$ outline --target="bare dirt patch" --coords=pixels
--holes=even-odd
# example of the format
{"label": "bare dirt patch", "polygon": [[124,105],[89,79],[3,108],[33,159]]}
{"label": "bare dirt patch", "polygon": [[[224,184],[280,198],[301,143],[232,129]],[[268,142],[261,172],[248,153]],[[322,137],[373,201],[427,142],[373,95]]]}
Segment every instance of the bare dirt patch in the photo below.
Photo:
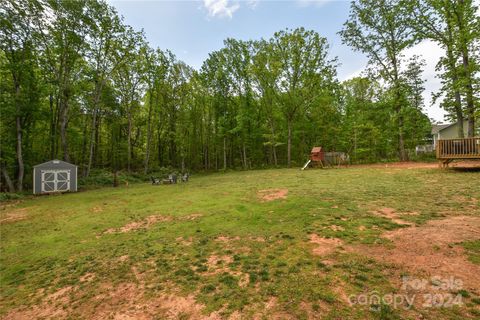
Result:
{"label": "bare dirt patch", "polygon": [[241,239],[239,236],[233,237],[223,236],[219,236],[215,238],[215,241],[222,242],[226,242],[237,241]]}
{"label": "bare dirt patch", "polygon": [[384,207],[377,210],[371,211],[369,212],[377,216],[383,217],[389,219],[398,224],[407,225],[411,225],[411,223],[406,221],[402,219],[402,216],[417,214],[415,213],[397,213],[395,209],[386,207]]}
{"label": "bare dirt patch", "polygon": [[232,270],[229,265],[234,261],[232,256],[226,255],[219,255],[213,254],[208,257],[206,264],[208,268],[207,272],[203,273],[203,275],[208,276],[227,273],[236,277],[238,277],[238,285],[243,288],[248,286],[250,282],[250,276],[248,273],[244,273],[236,270]]}
{"label": "bare dirt patch", "polygon": [[154,225],[158,223],[165,222],[170,222],[175,220],[182,221],[191,221],[200,218],[203,214],[195,213],[185,216],[179,217],[175,219],[173,216],[157,215],[153,215],[149,216],[142,220],[130,222],[122,227],[118,228],[110,228],[103,232],[103,234],[124,233],[134,231],[141,229],[147,229]]}
{"label": "bare dirt patch", "polygon": [[336,225],[332,225],[327,228],[329,228],[333,231],[337,231],[336,232],[340,231],[344,231],[345,229],[341,226]]}
{"label": "bare dirt patch", "polygon": [[268,189],[264,190],[258,190],[257,195],[261,201],[266,202],[275,200],[280,199],[286,199],[288,194],[288,189]]}
{"label": "bare dirt patch", "polygon": [[401,266],[413,274],[429,277],[435,276],[445,278],[454,277],[462,280],[466,290],[480,294],[480,266],[470,262],[465,255],[461,242],[480,238],[480,217],[464,216],[458,216],[445,219],[430,221],[424,226],[404,228],[387,232],[382,236],[393,241],[393,247],[383,246],[355,246],[354,251],[371,256],[379,260]]}
{"label": "bare dirt patch", "polygon": [[182,244],[183,245],[188,246],[192,245],[193,241],[193,239],[191,236],[187,238],[181,237],[176,238],[176,240],[177,242]]}
{"label": "bare dirt patch", "polygon": [[112,228],[108,229],[103,233],[105,234],[118,233],[124,233],[134,231],[140,229],[146,229],[157,223],[162,222],[168,222],[173,220],[172,216],[152,215],[146,218],[146,219],[138,221],[131,222],[122,227],[118,228]]}
{"label": "bare dirt patch", "polygon": [[327,255],[335,251],[337,247],[341,246],[343,243],[343,241],[337,238],[327,238],[321,237],[316,234],[311,234],[310,236],[310,240],[309,242],[314,244],[316,245],[313,250],[313,254],[315,255],[324,256],[322,255]]}
{"label": "bare dirt patch", "polygon": [[117,261],[122,263],[128,260],[129,258],[129,256],[127,255],[122,255],[124,256],[121,256],[117,259],[119,260]]}
{"label": "bare dirt patch", "polygon": [[174,293],[161,293],[151,298],[146,298],[143,291],[139,286],[129,283],[125,283],[112,288],[107,287],[107,291],[94,298],[99,302],[97,307],[93,309],[93,313],[89,319],[153,319],[159,317],[163,319],[178,319],[182,318],[191,319],[211,319],[201,313],[204,308],[202,304],[197,303],[193,295],[185,296],[178,295]]}
{"label": "bare dirt patch", "polygon": [[75,294],[79,294],[81,290],[71,287],[65,287],[48,296],[39,304],[29,308],[25,307],[13,310],[5,315],[5,319],[21,320],[26,319],[58,319],[83,318],[96,320],[105,319],[183,319],[216,320],[222,319],[217,314],[203,315],[205,306],[197,302],[194,295],[182,296],[175,291],[159,293],[153,296],[146,296],[142,284],[138,285],[131,283],[122,283],[115,286],[108,284],[100,284],[97,295],[87,300],[77,300]]}
{"label": "bare dirt patch", "polygon": [[233,262],[233,258],[231,256],[225,255],[220,256],[218,255],[212,255],[208,257],[207,261],[207,265],[209,270],[208,274],[216,274],[230,271],[228,264],[229,264]]}
{"label": "bare dirt patch", "polygon": [[28,208],[22,208],[18,209],[15,209],[5,213],[7,214],[2,215],[2,218],[0,218],[0,224],[12,223],[18,221],[19,221],[27,219],[28,215]]}
{"label": "bare dirt patch", "polygon": [[195,220],[203,216],[203,214],[199,213],[192,213],[192,214],[185,216],[180,217],[179,220],[183,220],[190,221]]}
{"label": "bare dirt patch", "polygon": [[471,209],[475,209],[479,208],[479,201],[478,199],[473,197],[468,197],[462,196],[456,195],[458,196],[454,196],[453,198],[456,202],[466,206]]}
{"label": "bare dirt patch", "polygon": [[69,295],[72,291],[73,287],[69,286],[60,289],[46,296],[40,304],[32,306],[31,308],[21,307],[14,309],[7,313],[3,319],[17,320],[32,319],[42,319],[46,318],[51,319],[66,319],[71,309],[68,305],[69,299],[70,301]]}
{"label": "bare dirt patch", "polygon": [[266,242],[266,239],[264,237],[258,236],[251,236],[247,239],[257,242]]}
{"label": "bare dirt patch", "polygon": [[87,272],[89,273],[85,273],[84,275],[79,278],[80,282],[89,282],[93,281],[96,275],[94,274],[96,273]]}
{"label": "bare dirt patch", "polygon": [[98,206],[94,207],[90,210],[95,213],[99,213],[103,212],[103,208],[101,206]]}
{"label": "bare dirt patch", "polygon": [[240,278],[239,283],[238,283],[241,288],[247,287],[250,282],[250,275],[247,273],[243,274],[242,274]]}
{"label": "bare dirt patch", "polygon": [[[308,319],[321,319],[320,315],[324,314],[322,315],[328,314],[331,308],[326,302],[320,301],[317,303],[317,307],[318,308],[314,309],[312,303],[303,301],[300,304],[300,308],[304,311],[306,312],[307,318]],[[287,319],[289,319],[288,316]],[[292,319],[292,317],[289,318]]]}

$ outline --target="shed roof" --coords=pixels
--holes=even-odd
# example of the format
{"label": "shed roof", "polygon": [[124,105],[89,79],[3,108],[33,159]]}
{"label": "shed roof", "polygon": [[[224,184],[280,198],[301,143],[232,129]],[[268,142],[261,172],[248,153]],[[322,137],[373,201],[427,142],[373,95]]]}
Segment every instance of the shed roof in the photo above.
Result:
{"label": "shed roof", "polygon": [[48,161],[34,166],[34,168],[39,168],[46,167],[44,168],[61,167],[67,167],[76,168],[77,166],[73,164],[63,161],[55,159],[54,160]]}
{"label": "shed roof", "polygon": [[322,148],[323,147],[314,147],[313,149],[312,147],[311,153],[316,153],[321,152]]}

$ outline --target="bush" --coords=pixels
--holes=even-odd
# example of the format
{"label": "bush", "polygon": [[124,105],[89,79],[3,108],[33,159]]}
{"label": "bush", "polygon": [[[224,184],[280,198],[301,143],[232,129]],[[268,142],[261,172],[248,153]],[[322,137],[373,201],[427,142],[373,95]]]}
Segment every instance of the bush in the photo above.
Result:
{"label": "bush", "polygon": [[[150,173],[145,174],[142,172],[134,172],[118,171],[117,176],[118,181],[119,185],[123,185],[127,183],[134,183],[149,182],[152,176],[161,179],[167,176],[168,174],[175,173],[179,174],[179,171],[171,168],[159,167],[161,168],[153,168]],[[103,169],[93,169],[88,177],[79,177],[78,181],[78,185],[83,189],[88,189],[106,186],[113,186],[114,178],[113,172],[109,170]]]}
{"label": "bush", "polygon": [[[96,169],[91,171],[89,177],[81,177],[78,179],[78,183],[81,188],[86,188],[86,189],[105,186],[113,186],[113,182],[114,178],[113,173],[108,170],[102,169]],[[118,171],[118,180],[120,184],[129,183],[133,183],[144,182],[150,178],[145,179],[145,177],[137,173],[133,174],[129,174],[123,171]]]}
{"label": "bush", "polygon": [[17,200],[22,198],[26,196],[24,194],[16,193],[0,193],[0,202],[13,200]]}

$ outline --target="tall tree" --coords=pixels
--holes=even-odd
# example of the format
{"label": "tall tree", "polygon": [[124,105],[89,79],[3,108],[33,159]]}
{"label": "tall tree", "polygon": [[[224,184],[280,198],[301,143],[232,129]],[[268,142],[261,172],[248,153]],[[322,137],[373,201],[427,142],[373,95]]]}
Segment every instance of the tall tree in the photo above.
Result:
{"label": "tall tree", "polygon": [[335,59],[331,60],[328,59],[328,52],[329,48],[327,40],[314,31],[308,31],[303,28],[299,28],[292,31],[288,30],[276,32],[271,40],[270,39],[275,58],[278,62],[280,70],[277,86],[277,95],[279,99],[282,113],[287,125],[287,166],[291,166],[292,141],[293,127],[297,116],[312,106],[312,105],[318,97],[321,91],[321,87],[327,83],[333,81],[335,74]]}
{"label": "tall tree", "polygon": [[266,135],[268,140],[266,144],[270,146],[274,165],[278,165],[277,147],[283,144],[279,141],[278,118],[278,85],[281,69],[281,65],[279,61],[275,59],[273,51],[272,43],[262,40],[255,43],[255,56],[254,54],[251,70],[256,91],[260,94],[260,103],[269,126],[269,134]]}
{"label": "tall tree", "polygon": [[[468,136],[472,138],[475,134],[475,114],[478,107],[478,96],[475,97],[474,87],[475,83],[475,74],[478,74],[480,66],[480,57],[478,53],[480,49],[479,45],[480,33],[480,21],[479,8],[475,6],[473,0],[457,0],[452,3],[455,25],[458,31],[457,44],[457,49],[461,55],[462,67],[462,85],[466,98],[466,111],[468,119]],[[477,78],[476,82],[477,86],[479,82]]]}
{"label": "tall tree", "polygon": [[[41,11],[41,5],[35,1],[27,2],[19,2],[7,0],[0,12],[0,48],[3,53],[2,66],[7,72],[11,79],[11,85],[9,90],[11,93],[13,108],[11,113],[14,117],[16,161],[17,166],[16,175],[16,187],[17,191],[22,191],[23,187],[23,180],[25,172],[24,155],[24,135],[27,123],[31,120],[32,115],[38,106],[38,101],[39,97],[37,80],[36,63],[37,31],[34,27],[39,19],[38,11]],[[2,165],[2,171],[11,189],[12,187],[6,166]],[[4,111],[2,117],[8,113],[8,102],[7,105],[1,107]]]}
{"label": "tall tree", "polygon": [[91,98],[91,106],[92,118],[88,162],[86,169],[85,176],[89,175],[93,163],[95,148],[95,138],[98,128],[97,124],[99,111],[99,104],[103,89],[108,81],[111,80],[113,74],[125,61],[127,57],[137,44],[136,39],[125,27],[118,15],[112,7],[103,2],[87,1],[87,7],[88,47],[86,51],[86,57],[90,67],[90,78],[94,84],[94,88]]}
{"label": "tall tree", "polygon": [[402,85],[401,68],[403,56],[402,51],[412,45],[416,41],[407,22],[407,16],[404,5],[399,0],[358,0],[351,3],[351,9],[349,18],[340,34],[344,43],[367,55],[371,66],[376,68],[380,76],[391,85],[393,92],[393,108],[395,113],[398,131],[398,150],[400,161],[408,160],[408,155],[406,151],[404,137],[404,120],[402,110],[404,106],[405,96]]}
{"label": "tall tree", "polygon": [[86,44],[84,40],[87,36],[87,32],[85,10],[85,2],[81,1],[46,0],[50,11],[50,20],[43,23],[41,30],[41,42],[44,46],[43,51],[49,66],[48,69],[52,72],[51,76],[56,87],[57,87],[56,98],[60,131],[60,138],[64,161],[70,161],[69,147],[67,130],[68,128],[70,112],[70,105],[75,93],[76,85],[80,79],[81,73],[79,69],[83,67],[83,63],[82,58],[85,52]]}
{"label": "tall tree", "polygon": [[115,59],[122,61],[116,69],[113,77],[114,83],[117,86],[122,105],[127,119],[127,169],[130,173],[131,169],[133,152],[133,145],[134,115],[140,106],[140,97],[142,93],[145,75],[145,63],[141,51],[144,46],[144,37],[143,33],[137,32],[130,27],[126,27],[124,36],[127,40],[126,42],[133,45],[121,47],[121,54],[117,55]]}
{"label": "tall tree", "polygon": [[145,80],[147,85],[147,99],[146,104],[148,105],[147,118],[147,126],[144,168],[145,175],[149,169],[151,145],[153,127],[152,123],[155,109],[159,110],[160,106],[158,105],[159,97],[162,93],[168,70],[168,63],[166,55],[162,51],[158,49],[155,51],[151,49],[144,48],[143,52],[145,60],[146,68]]}
{"label": "tall tree", "polygon": [[451,10],[446,10],[445,6],[449,1],[417,0],[404,3],[410,6],[408,23],[414,30],[417,37],[422,40],[429,39],[440,45],[445,51],[446,55],[440,59],[437,65],[437,70],[445,70],[441,75],[443,86],[439,93],[435,95],[435,100],[443,96],[444,100],[442,104],[447,111],[452,110],[457,121],[458,136],[463,138],[464,134],[463,124],[464,120],[464,115],[461,98],[460,90],[459,69],[455,52],[455,39],[453,21],[451,17]]}

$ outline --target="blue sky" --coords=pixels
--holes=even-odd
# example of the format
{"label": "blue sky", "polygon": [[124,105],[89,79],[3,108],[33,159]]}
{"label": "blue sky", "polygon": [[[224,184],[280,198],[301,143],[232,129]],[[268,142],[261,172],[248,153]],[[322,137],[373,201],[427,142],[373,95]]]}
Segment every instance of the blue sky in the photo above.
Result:
{"label": "blue sky", "polygon": [[[287,28],[291,29],[302,26],[308,29],[312,29],[328,39],[331,57],[337,56],[339,60],[338,77],[342,81],[358,74],[365,68],[367,61],[365,56],[342,44],[338,32],[348,17],[350,2],[341,0],[293,0],[289,1],[227,0],[171,1],[159,0],[110,0],[111,3],[125,19],[126,23],[137,29],[144,29],[147,39],[151,46],[170,50],[180,59],[195,68],[199,68],[210,52],[219,49],[223,46],[223,40],[229,37],[245,40],[271,37],[275,31]],[[427,89],[424,95],[427,106],[426,111],[431,118],[442,120],[444,112],[436,106],[429,107],[431,92],[438,89],[439,81],[434,76],[434,66],[442,52],[435,45],[427,42],[409,50],[405,55],[427,54],[427,66],[424,74]]]}

